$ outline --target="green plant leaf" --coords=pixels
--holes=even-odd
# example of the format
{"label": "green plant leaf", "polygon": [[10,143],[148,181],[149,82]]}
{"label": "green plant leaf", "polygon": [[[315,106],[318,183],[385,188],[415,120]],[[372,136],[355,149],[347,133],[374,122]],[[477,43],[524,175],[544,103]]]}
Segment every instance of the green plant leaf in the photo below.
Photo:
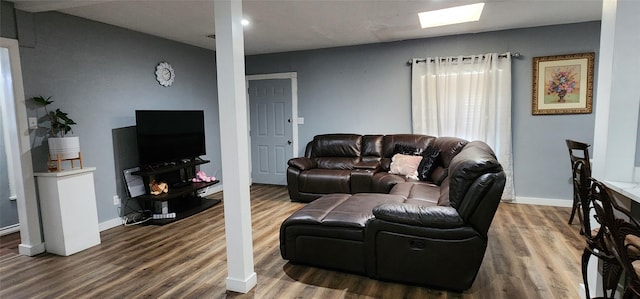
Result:
{"label": "green plant leaf", "polygon": [[67,133],[72,132],[71,125],[76,125],[77,123],[67,116],[69,115],[57,108],[55,111],[48,111],[47,106],[55,101],[50,100],[52,97],[45,98],[41,96],[31,98],[36,103],[44,107],[47,116],[50,122],[50,126],[49,131],[51,137],[64,137]]}
{"label": "green plant leaf", "polygon": [[55,101],[50,100],[51,98],[52,97],[45,98],[41,96],[37,96],[39,97],[34,97],[32,98],[34,102],[40,105],[45,106],[50,104],[54,102]]}

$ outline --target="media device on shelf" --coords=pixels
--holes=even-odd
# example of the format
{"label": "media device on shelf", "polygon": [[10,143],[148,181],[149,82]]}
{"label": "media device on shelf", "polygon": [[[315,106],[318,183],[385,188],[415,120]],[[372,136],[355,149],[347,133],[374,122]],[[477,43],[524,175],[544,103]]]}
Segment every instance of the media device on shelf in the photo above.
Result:
{"label": "media device on shelf", "polygon": [[136,110],[136,126],[138,149],[139,162],[143,168],[154,165],[165,165],[169,163],[182,162],[192,160],[197,160],[199,156],[206,154],[205,144],[204,123],[204,114],[202,110]]}

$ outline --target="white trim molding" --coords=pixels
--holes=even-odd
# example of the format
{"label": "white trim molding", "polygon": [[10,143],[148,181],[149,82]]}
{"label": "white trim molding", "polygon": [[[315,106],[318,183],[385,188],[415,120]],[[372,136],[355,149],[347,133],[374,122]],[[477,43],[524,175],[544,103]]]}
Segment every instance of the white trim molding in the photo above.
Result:
{"label": "white trim molding", "polygon": [[22,243],[23,244],[19,244],[18,249],[19,254],[27,256],[34,256],[45,252],[45,244],[44,242],[33,245],[30,245]]}
{"label": "white trim molding", "polygon": [[257,276],[255,272],[252,272],[246,280],[241,280],[230,277],[226,277],[226,286],[227,290],[236,292],[245,293],[249,292],[252,288],[256,286],[257,282]]}
{"label": "white trim molding", "polygon": [[11,225],[4,227],[0,228],[0,236],[4,236],[10,234],[15,233],[20,231],[20,225],[18,224],[13,224],[15,225]]}
{"label": "white trim molding", "polygon": [[99,223],[99,231],[101,232],[118,226],[123,225],[123,219],[120,217],[116,217],[118,218],[115,218],[102,222]]}
{"label": "white trim molding", "polygon": [[516,196],[516,200],[511,203],[523,204],[542,205],[546,206],[567,207],[571,208],[573,205],[573,200],[561,199],[540,198],[530,197],[520,197]]}

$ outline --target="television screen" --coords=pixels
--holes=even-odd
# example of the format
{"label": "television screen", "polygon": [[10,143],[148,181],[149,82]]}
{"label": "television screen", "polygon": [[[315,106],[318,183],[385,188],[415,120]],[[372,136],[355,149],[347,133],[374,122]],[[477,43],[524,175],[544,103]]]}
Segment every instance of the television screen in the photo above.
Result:
{"label": "television screen", "polygon": [[192,159],[206,154],[205,146],[204,123],[204,116],[203,111],[177,110],[136,110],[136,125],[139,161],[140,165],[147,165],[177,161],[183,159]]}

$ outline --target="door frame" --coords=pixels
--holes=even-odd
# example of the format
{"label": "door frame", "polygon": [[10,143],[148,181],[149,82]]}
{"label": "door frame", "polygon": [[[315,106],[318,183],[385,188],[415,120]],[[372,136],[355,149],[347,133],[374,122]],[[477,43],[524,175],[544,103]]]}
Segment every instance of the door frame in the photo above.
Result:
{"label": "door frame", "polygon": [[[291,85],[291,101],[292,139],[292,151],[293,157],[299,156],[298,147],[298,126],[299,122],[298,117],[298,101],[297,72],[285,72],[283,73],[273,73],[250,75],[245,76],[247,97],[248,104],[247,105],[247,119],[248,129],[250,130],[251,126],[250,113],[250,108],[249,85],[249,81],[276,79],[290,79]],[[249,164],[251,174],[250,181],[252,183],[253,174],[251,169],[253,163],[251,149],[251,134],[248,134],[249,154],[249,159],[252,163]]]}

